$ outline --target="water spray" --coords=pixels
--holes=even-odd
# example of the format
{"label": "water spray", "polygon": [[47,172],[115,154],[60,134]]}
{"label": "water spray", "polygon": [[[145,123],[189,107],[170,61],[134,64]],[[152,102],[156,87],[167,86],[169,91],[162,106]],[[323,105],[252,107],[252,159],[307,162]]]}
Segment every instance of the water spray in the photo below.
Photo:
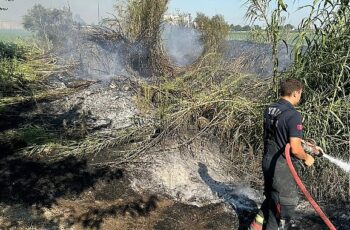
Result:
{"label": "water spray", "polygon": [[303,140],[302,142],[304,150],[307,152],[311,153],[314,156],[319,157],[323,157],[327,159],[332,163],[337,165],[340,168],[347,173],[350,173],[350,162],[346,162],[335,158],[325,153],[325,152],[322,148],[318,147],[315,147],[316,145],[314,141],[313,140],[314,144],[312,144]]}
{"label": "water spray", "polygon": [[341,168],[341,169],[347,173],[350,173],[350,163],[348,163],[344,161],[337,159],[327,154],[323,153],[323,156],[329,160],[331,162],[335,164]]}

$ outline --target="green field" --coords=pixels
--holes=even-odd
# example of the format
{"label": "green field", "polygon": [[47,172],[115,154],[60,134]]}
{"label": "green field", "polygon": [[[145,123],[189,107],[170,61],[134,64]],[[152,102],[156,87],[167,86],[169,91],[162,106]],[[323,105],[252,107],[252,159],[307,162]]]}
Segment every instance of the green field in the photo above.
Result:
{"label": "green field", "polygon": [[[228,39],[229,40],[250,41],[257,42],[262,42],[254,39],[249,31],[233,31],[235,32],[230,32]],[[296,41],[296,39],[299,34],[297,31],[294,31],[283,34],[282,33],[282,37],[287,43],[288,44],[294,44]],[[310,38],[312,37],[314,33],[312,32],[307,32],[307,36]]]}
{"label": "green field", "polygon": [[246,41],[249,40],[249,32],[245,31],[240,32],[238,31],[236,32],[230,32],[229,36],[229,40],[242,40]]}
{"label": "green field", "polygon": [[27,31],[23,29],[0,29],[0,41],[13,41],[17,39],[18,38],[29,38],[33,36],[33,33]]}

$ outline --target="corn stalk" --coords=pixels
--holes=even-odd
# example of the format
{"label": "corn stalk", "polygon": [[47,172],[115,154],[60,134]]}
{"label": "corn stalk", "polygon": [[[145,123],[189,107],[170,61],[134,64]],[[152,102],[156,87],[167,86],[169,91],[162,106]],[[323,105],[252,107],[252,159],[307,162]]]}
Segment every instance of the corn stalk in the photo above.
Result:
{"label": "corn stalk", "polygon": [[249,0],[245,2],[248,7],[245,17],[249,20],[252,25],[257,21],[262,22],[266,24],[266,36],[267,40],[272,46],[273,71],[273,90],[277,99],[278,95],[278,87],[279,82],[278,67],[279,63],[278,60],[278,46],[282,41],[288,48],[287,42],[282,38],[280,29],[284,23],[284,18],[282,15],[283,12],[287,12],[287,6],[283,0],[278,0],[277,7],[270,14],[269,10],[271,6],[274,1],[268,0]]}

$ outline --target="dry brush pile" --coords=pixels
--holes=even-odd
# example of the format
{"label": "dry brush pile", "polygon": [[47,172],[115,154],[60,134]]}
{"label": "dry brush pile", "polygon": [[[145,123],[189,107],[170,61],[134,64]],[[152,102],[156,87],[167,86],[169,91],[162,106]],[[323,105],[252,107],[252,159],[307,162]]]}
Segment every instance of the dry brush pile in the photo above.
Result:
{"label": "dry brush pile", "polygon": [[116,9],[118,16],[115,18],[105,20],[105,26],[86,27],[82,32],[88,36],[87,38],[109,52],[118,52],[121,57],[122,64],[130,73],[149,78],[165,74],[171,74],[173,70],[162,48],[161,41],[161,32],[164,21],[163,17],[167,9],[168,0],[157,1],[157,3],[151,0],[142,1],[138,0],[129,0],[127,1],[117,1]]}

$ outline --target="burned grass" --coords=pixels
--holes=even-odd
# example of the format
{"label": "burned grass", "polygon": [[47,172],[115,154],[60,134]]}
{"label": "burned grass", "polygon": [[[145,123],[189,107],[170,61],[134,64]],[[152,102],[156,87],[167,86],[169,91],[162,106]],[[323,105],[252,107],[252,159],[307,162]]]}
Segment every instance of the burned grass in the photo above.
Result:
{"label": "burned grass", "polygon": [[198,228],[211,229],[219,222],[220,229],[229,229],[233,224],[238,223],[235,216],[227,211],[223,204],[208,205],[200,208],[190,205],[181,204],[159,194],[155,196],[145,191],[141,194],[132,190],[130,183],[130,172],[121,168],[95,167],[83,160],[71,157],[52,163],[46,163],[45,158],[24,160],[12,158],[1,159],[1,173],[0,184],[6,190],[2,190],[0,206],[2,210],[0,217],[0,226],[7,229],[20,229],[35,228],[56,229],[60,228],[89,229],[152,229],[180,227],[198,229]]}
{"label": "burned grass", "polygon": [[87,188],[93,187],[98,180],[107,180],[120,179],[123,175],[122,170],[113,170],[106,168],[89,169],[85,160],[79,160],[73,157],[69,157],[52,163],[42,162],[35,159],[23,159],[14,157],[12,158],[5,158],[1,159],[1,174],[0,183],[3,188],[1,192],[1,202],[9,204],[14,203],[19,203],[29,205],[36,205],[39,207],[51,207],[59,197],[66,196],[74,196],[81,193]]}

